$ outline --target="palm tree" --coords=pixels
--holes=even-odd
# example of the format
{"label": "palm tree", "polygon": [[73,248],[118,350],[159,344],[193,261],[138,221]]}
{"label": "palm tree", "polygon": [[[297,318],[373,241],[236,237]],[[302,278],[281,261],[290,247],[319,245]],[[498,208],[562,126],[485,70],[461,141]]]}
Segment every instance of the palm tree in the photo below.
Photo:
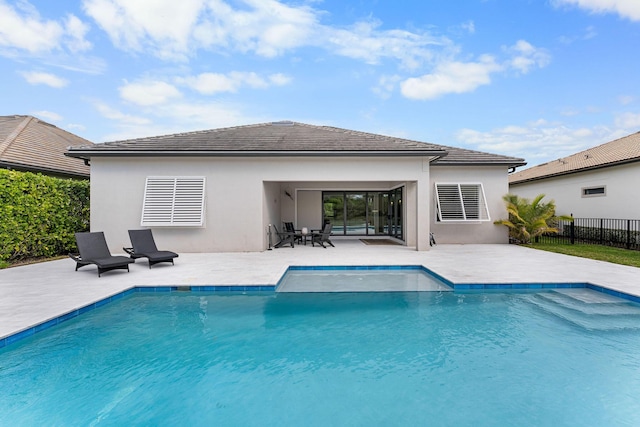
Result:
{"label": "palm tree", "polygon": [[531,201],[512,194],[508,194],[503,197],[510,218],[495,221],[494,224],[503,225],[509,227],[509,237],[523,243],[530,243],[531,239],[546,233],[558,233],[558,229],[550,225],[550,222],[554,222],[558,219],[572,221],[572,216],[555,216],[555,202],[552,200],[547,203],[543,203],[544,194],[540,194]]}

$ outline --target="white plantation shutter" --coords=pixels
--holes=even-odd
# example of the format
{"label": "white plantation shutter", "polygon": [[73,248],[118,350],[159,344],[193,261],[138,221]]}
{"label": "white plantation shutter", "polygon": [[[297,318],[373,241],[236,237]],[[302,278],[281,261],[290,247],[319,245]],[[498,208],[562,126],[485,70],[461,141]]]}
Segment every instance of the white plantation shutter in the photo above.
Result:
{"label": "white plantation shutter", "polygon": [[145,187],[141,225],[146,226],[202,226],[204,222],[204,211],[205,177],[147,177]]}
{"label": "white plantation shutter", "polygon": [[471,183],[467,184],[455,183],[435,183],[438,220],[443,222],[450,221],[489,221],[490,218],[483,187],[481,183]]}

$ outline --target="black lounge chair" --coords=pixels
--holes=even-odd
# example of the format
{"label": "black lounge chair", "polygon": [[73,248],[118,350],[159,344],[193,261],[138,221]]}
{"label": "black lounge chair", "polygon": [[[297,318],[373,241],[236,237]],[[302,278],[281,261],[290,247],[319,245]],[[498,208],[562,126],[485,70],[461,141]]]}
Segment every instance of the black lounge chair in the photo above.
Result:
{"label": "black lounge chair", "polygon": [[294,235],[294,242],[297,243],[302,243],[303,236],[301,232],[302,231],[296,231],[293,222],[283,222],[285,230],[286,233],[290,233]]}
{"label": "black lounge chair", "polygon": [[179,256],[177,253],[164,250],[158,250],[155,243],[151,229],[144,229],[140,230],[130,230],[128,231],[133,248],[122,248],[128,253],[132,259],[143,258],[147,258],[149,262],[149,268],[155,264],[163,262],[170,262],[174,265],[174,258]]}
{"label": "black lounge chair", "polygon": [[274,247],[279,248],[285,245],[290,244],[292,248],[294,247],[295,237],[295,233],[285,231],[281,232],[279,232],[279,231],[275,225],[273,225],[273,227],[277,236],[279,240]]}
{"label": "black lounge chair", "polygon": [[76,241],[79,253],[72,253],[68,255],[76,262],[76,271],[80,268],[87,265],[93,264],[97,265],[99,278],[103,272],[116,269],[125,269],[129,272],[129,265],[135,261],[125,256],[112,256],[108,248],[103,232],[84,232],[75,234]]}
{"label": "black lounge chair", "polygon": [[330,237],[332,229],[332,223],[325,223],[323,230],[319,233],[314,233],[312,236],[312,246],[315,246],[315,243],[317,243],[324,248],[326,248],[325,243],[329,244],[333,247],[335,247],[331,241]]}

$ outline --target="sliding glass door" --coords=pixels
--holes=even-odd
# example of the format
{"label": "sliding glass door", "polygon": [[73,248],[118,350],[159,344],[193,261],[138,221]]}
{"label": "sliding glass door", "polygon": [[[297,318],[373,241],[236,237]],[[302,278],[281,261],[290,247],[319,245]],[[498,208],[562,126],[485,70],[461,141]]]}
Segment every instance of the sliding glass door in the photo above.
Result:
{"label": "sliding glass door", "polygon": [[403,240],[403,228],[402,223],[403,215],[402,192],[402,188],[398,188],[393,190],[389,193],[390,201],[388,218],[390,223],[390,230],[389,235],[396,238]]}
{"label": "sliding glass door", "polygon": [[390,236],[403,239],[402,222],[402,199],[403,187],[388,191],[369,191],[365,192],[345,191],[331,191],[323,192],[323,218],[325,222],[330,221],[333,225],[333,234],[338,235],[369,236]]}

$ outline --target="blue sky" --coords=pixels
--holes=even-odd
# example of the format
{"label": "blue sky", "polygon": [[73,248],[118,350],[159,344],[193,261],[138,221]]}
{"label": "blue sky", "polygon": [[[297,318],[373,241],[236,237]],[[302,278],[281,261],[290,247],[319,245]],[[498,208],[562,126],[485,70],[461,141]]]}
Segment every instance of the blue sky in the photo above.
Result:
{"label": "blue sky", "polygon": [[525,158],[529,167],[640,131],[640,0],[396,0],[392,1],[160,0],[0,0],[0,115],[26,114],[35,116],[92,141],[98,142],[282,120],[340,127]]}

